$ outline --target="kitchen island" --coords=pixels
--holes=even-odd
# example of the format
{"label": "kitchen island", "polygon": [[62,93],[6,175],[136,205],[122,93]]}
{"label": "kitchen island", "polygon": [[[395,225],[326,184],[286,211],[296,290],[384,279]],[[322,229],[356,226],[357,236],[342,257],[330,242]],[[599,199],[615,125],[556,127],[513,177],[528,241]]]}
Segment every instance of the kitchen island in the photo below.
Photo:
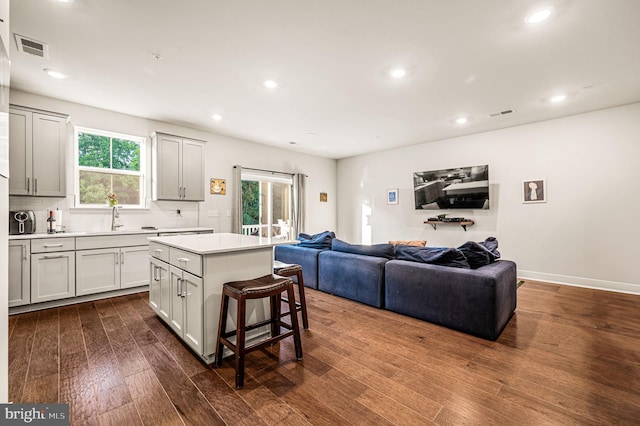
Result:
{"label": "kitchen island", "polygon": [[[150,283],[149,290],[149,304],[159,317],[170,326],[199,357],[209,364],[215,361],[215,346],[223,283],[254,278],[273,273],[273,247],[282,244],[294,244],[298,241],[225,233],[209,234],[159,237],[149,238]],[[267,319],[269,315],[269,299],[247,301],[247,324]],[[247,334],[247,344],[259,339],[270,331],[266,325]],[[235,305],[230,304],[228,326],[230,330],[235,328]]]}

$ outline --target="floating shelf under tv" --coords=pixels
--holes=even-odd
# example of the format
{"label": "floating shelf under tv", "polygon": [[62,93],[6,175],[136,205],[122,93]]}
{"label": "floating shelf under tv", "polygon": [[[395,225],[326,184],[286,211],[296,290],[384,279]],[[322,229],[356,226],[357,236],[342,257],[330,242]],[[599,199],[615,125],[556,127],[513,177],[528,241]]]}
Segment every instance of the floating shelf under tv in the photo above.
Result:
{"label": "floating shelf under tv", "polygon": [[469,226],[473,225],[475,222],[471,220],[465,220],[463,221],[424,221],[425,224],[429,224],[432,225],[434,230],[437,230],[436,225],[440,224],[453,225],[459,225],[466,231],[466,227]]}

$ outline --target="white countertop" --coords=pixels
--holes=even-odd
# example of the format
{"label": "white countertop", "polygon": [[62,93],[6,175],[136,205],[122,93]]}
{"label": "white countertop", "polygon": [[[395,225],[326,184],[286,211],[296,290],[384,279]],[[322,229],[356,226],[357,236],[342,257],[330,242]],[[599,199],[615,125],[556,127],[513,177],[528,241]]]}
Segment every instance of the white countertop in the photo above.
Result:
{"label": "white countertop", "polygon": [[123,230],[98,232],[66,232],[51,234],[41,233],[14,235],[9,235],[9,240],[35,239],[42,238],[56,238],[75,237],[98,236],[114,236],[121,235],[144,234],[172,233],[177,232],[194,232],[213,231],[213,228],[199,227],[192,228],[163,228],[154,230],[150,229]]}
{"label": "white countertop", "polygon": [[198,254],[209,254],[249,250],[288,244],[296,244],[300,241],[265,237],[251,236],[229,233],[216,233],[212,234],[206,234],[175,236],[159,237],[148,238],[151,241]]}

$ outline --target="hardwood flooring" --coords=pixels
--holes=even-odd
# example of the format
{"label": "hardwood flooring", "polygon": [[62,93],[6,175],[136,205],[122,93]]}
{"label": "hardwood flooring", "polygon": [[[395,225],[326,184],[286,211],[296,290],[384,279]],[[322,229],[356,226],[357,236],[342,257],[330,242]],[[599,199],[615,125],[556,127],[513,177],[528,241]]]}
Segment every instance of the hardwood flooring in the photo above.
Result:
{"label": "hardwood flooring", "polygon": [[640,296],[629,295],[528,281],[518,291],[518,309],[497,342],[490,342],[435,325],[308,289],[307,295],[310,329],[302,332],[304,360],[296,363],[292,339],[247,355],[245,388],[235,391],[233,363],[226,359],[221,368],[214,369],[200,362],[156,316],[147,304],[147,292],[9,317],[9,398],[16,403],[68,402],[73,425],[277,425],[328,425],[351,424],[384,425],[504,424],[567,425],[638,424],[640,417]]}

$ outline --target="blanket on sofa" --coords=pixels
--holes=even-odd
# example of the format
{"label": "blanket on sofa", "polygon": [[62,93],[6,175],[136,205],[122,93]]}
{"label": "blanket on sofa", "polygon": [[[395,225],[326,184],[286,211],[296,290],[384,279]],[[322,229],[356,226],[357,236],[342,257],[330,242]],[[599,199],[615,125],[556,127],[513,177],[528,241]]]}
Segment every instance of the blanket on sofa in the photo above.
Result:
{"label": "blanket on sofa", "polygon": [[497,249],[499,244],[495,237],[490,237],[482,242],[477,242],[469,241],[457,248],[437,247],[418,247],[403,245],[397,245],[395,248],[395,255],[396,259],[453,267],[469,269],[476,269],[482,266],[490,264],[500,258],[500,254]]}
{"label": "blanket on sofa", "polygon": [[324,232],[312,235],[301,233],[299,234],[298,239],[301,242],[296,246],[301,247],[319,249],[331,249],[332,245],[332,240],[336,237],[334,232],[330,231],[324,231]]}

